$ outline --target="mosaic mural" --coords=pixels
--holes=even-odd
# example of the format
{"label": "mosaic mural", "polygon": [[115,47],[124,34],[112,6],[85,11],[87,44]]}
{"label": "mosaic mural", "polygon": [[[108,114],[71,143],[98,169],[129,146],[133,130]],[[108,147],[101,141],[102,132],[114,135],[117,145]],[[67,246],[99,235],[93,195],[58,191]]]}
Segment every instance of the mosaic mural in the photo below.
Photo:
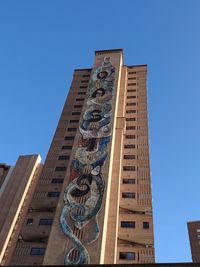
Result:
{"label": "mosaic mural", "polygon": [[[71,241],[72,247],[65,252],[65,257],[64,262],[66,265],[75,264],[90,264],[90,257],[88,252],[86,246],[97,240],[99,235],[98,212],[100,211],[102,203],[105,186],[105,180],[102,174],[102,168],[108,156],[109,151],[108,147],[111,140],[111,133],[112,127],[111,123],[112,105],[112,100],[114,93],[115,68],[111,63],[110,58],[104,58],[102,65],[94,70],[89,82],[84,114],[79,129],[81,136],[71,164],[70,175],[70,181],[64,192],[64,205],[60,217],[60,223],[62,230]],[[91,235],[89,241],[78,237],[76,229],[82,230],[91,222],[95,230]]]}

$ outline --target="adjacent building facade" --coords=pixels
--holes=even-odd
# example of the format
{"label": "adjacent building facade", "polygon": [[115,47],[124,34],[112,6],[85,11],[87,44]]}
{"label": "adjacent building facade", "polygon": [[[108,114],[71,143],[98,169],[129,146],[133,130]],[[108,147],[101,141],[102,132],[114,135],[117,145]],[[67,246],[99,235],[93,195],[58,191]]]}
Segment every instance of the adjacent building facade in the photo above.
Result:
{"label": "adjacent building facade", "polygon": [[190,242],[190,245],[192,257],[192,261],[195,263],[199,263],[200,261],[200,221],[192,221],[187,223],[188,229],[189,238]]}
{"label": "adjacent building facade", "polygon": [[46,159],[18,235],[18,239],[14,246],[4,256],[4,265],[32,265],[97,264],[154,263],[154,248],[151,187],[149,156],[147,93],[146,87],[147,65],[131,66],[124,65],[122,49],[110,50],[96,51],[93,67],[89,69],[79,69],[75,70],[70,90]]}

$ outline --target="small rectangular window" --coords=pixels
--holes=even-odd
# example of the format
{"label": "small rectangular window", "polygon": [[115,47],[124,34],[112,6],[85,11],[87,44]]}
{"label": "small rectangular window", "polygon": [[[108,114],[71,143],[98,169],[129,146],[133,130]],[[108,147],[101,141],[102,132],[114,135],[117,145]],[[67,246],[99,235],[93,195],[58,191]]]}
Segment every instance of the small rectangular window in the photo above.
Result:
{"label": "small rectangular window", "polygon": [[135,139],[137,137],[134,135],[125,135],[126,139]]}
{"label": "small rectangular window", "polygon": [[58,158],[58,160],[69,160],[70,156],[69,158],[69,155],[60,155]]}
{"label": "small rectangular window", "polygon": [[87,93],[85,92],[78,92],[78,95],[85,95]]}
{"label": "small rectangular window", "polygon": [[149,222],[143,222],[143,229],[149,229]]}
{"label": "small rectangular window", "polygon": [[28,218],[27,221],[26,225],[32,225],[33,223],[33,219],[32,218]]}
{"label": "small rectangular window", "polygon": [[60,196],[60,192],[48,192],[47,196],[50,197],[59,197]]}
{"label": "small rectangular window", "polygon": [[123,166],[123,171],[135,171],[136,170],[135,166]]}
{"label": "small rectangular window", "polygon": [[40,225],[52,225],[53,221],[53,219],[40,219],[39,224]]}
{"label": "small rectangular window", "polygon": [[136,110],[126,110],[127,115],[129,113],[136,113]]}
{"label": "small rectangular window", "polygon": [[137,157],[134,155],[124,155],[124,159],[135,159]]}
{"label": "small rectangular window", "polygon": [[136,126],[128,126],[127,125],[126,130],[135,130],[136,128]]}
{"label": "small rectangular window", "polygon": [[128,80],[136,80],[136,77],[129,77]]}
{"label": "small rectangular window", "polygon": [[63,178],[53,178],[51,182],[51,183],[56,184],[62,184],[64,180]]}
{"label": "small rectangular window", "polygon": [[72,112],[72,115],[80,115],[82,113],[80,112]]}
{"label": "small rectangular window", "polygon": [[90,75],[82,75],[82,77],[90,77]]}
{"label": "small rectangular window", "polygon": [[82,105],[74,105],[74,108],[82,108],[84,106]]}
{"label": "small rectangular window", "polygon": [[35,256],[43,256],[45,253],[45,248],[32,248],[30,254],[30,255]]}
{"label": "small rectangular window", "polygon": [[134,149],[135,147],[135,145],[133,144],[128,144],[123,146],[125,147],[123,148],[128,149]]}
{"label": "small rectangular window", "polygon": [[136,89],[128,89],[127,92],[136,92]]}
{"label": "small rectangular window", "polygon": [[136,103],[128,103],[125,105],[130,106],[136,106]]}
{"label": "small rectangular window", "polygon": [[123,180],[123,184],[135,184],[135,179],[129,178],[124,178]]}
{"label": "small rectangular window", "polygon": [[136,72],[128,72],[128,74],[136,74]]}
{"label": "small rectangular window", "polygon": [[135,83],[128,83],[128,86],[135,86],[137,84]]}
{"label": "small rectangular window", "polygon": [[75,136],[65,136],[64,140],[74,140]]}
{"label": "small rectangular window", "polygon": [[88,83],[90,81],[88,80],[82,80],[81,83]]}
{"label": "small rectangular window", "polygon": [[78,123],[80,121],[78,120],[70,120],[70,123]]}
{"label": "small rectangular window", "polygon": [[135,193],[133,192],[122,192],[122,198],[135,198]]}
{"label": "small rectangular window", "polygon": [[67,131],[72,132],[72,131],[76,131],[78,129],[76,128],[68,128]]}
{"label": "small rectangular window", "polygon": [[121,227],[124,228],[135,228],[135,221],[121,221]]}
{"label": "small rectangular window", "polygon": [[67,168],[62,166],[58,166],[60,167],[56,167],[55,170],[57,172],[61,171],[59,172],[63,171],[66,171]]}
{"label": "small rectangular window", "polygon": [[62,146],[62,149],[65,150],[71,150],[72,148],[72,146],[66,145]]}
{"label": "small rectangular window", "polygon": [[81,89],[86,89],[88,87],[86,86],[80,86]]}
{"label": "small rectangular window", "polygon": [[119,252],[119,259],[128,260],[135,260],[135,252]]}
{"label": "small rectangular window", "polygon": [[84,98],[77,98],[76,100],[77,102],[82,101],[84,101]]}
{"label": "small rectangular window", "polygon": [[126,121],[136,121],[136,118],[126,118]]}

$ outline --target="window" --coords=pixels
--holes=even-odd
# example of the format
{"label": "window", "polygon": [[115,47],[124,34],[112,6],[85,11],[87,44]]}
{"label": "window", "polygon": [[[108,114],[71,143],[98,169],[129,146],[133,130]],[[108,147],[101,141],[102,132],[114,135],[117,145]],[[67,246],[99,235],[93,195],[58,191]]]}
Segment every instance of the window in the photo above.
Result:
{"label": "window", "polygon": [[53,219],[40,219],[39,224],[40,225],[52,225],[53,221]]}
{"label": "window", "polygon": [[136,77],[129,77],[128,80],[136,80]]}
{"label": "window", "polygon": [[128,144],[123,146],[125,147],[123,148],[127,149],[131,149],[135,148],[135,145],[133,144]]}
{"label": "window", "polygon": [[65,136],[64,140],[74,140],[75,137],[73,136]]}
{"label": "window", "polygon": [[137,137],[134,135],[125,135],[126,139],[135,139]]}
{"label": "window", "polygon": [[80,86],[81,89],[87,88],[87,86]]}
{"label": "window", "polygon": [[78,92],[78,95],[85,95],[87,93],[85,92]]}
{"label": "window", "polygon": [[71,132],[72,131],[76,131],[78,129],[76,128],[69,128],[66,130]]}
{"label": "window", "polygon": [[88,80],[82,80],[81,83],[88,83],[90,81]]}
{"label": "window", "polygon": [[70,120],[70,123],[78,123],[80,121],[78,120]]}
{"label": "window", "polygon": [[135,193],[133,192],[122,192],[122,198],[135,198]]}
{"label": "window", "polygon": [[200,229],[196,229],[196,232],[199,233],[200,231]]}
{"label": "window", "polygon": [[72,112],[72,115],[80,115],[82,113],[80,112]]}
{"label": "window", "polygon": [[74,105],[74,108],[82,108],[84,106],[82,105]]}
{"label": "window", "polygon": [[143,229],[149,229],[149,222],[143,222]]}
{"label": "window", "polygon": [[63,150],[68,150],[72,149],[72,146],[67,145],[65,145],[63,146],[62,147]]}
{"label": "window", "polygon": [[32,218],[28,218],[27,221],[26,225],[32,225],[33,223],[33,219]]}
{"label": "window", "polygon": [[51,183],[56,184],[62,184],[64,180],[63,178],[53,178],[51,182]]}
{"label": "window", "polygon": [[135,159],[136,158],[135,155],[124,155],[124,159]]}
{"label": "window", "polygon": [[126,121],[136,121],[136,118],[126,118]]}
{"label": "window", "polygon": [[135,179],[129,178],[124,178],[123,180],[123,184],[135,184]]}
{"label": "window", "polygon": [[135,222],[133,221],[121,221],[121,227],[126,228],[135,228]]}
{"label": "window", "polygon": [[136,92],[136,89],[128,89],[127,92]]}
{"label": "window", "polygon": [[136,110],[126,110],[126,113],[136,113]]}
{"label": "window", "polygon": [[76,100],[77,102],[80,101],[84,101],[84,98],[77,98]]}
{"label": "window", "polygon": [[137,97],[134,95],[130,96],[127,96],[127,99],[135,99]]}
{"label": "window", "polygon": [[30,255],[37,256],[41,256],[45,254],[45,248],[32,248],[30,254]]}
{"label": "window", "polygon": [[135,130],[136,128],[136,126],[128,126],[127,125],[126,130]]}
{"label": "window", "polygon": [[135,171],[136,170],[135,166],[123,166],[123,171]]}
{"label": "window", "polygon": [[67,168],[62,166],[58,167],[57,168],[56,166],[55,171],[59,171],[57,172],[62,171],[66,171]]}
{"label": "window", "polygon": [[90,75],[84,75],[81,77],[90,77]]}
{"label": "window", "polygon": [[137,84],[135,83],[128,83],[128,86],[135,86]]}
{"label": "window", "polygon": [[58,160],[69,160],[70,156],[69,158],[69,155],[60,155],[58,158]]}
{"label": "window", "polygon": [[131,260],[135,260],[135,252],[119,252],[119,259]]}
{"label": "window", "polygon": [[136,74],[136,72],[128,72],[128,74]]}
{"label": "window", "polygon": [[136,106],[136,103],[128,103],[125,105],[130,106]]}
{"label": "window", "polygon": [[60,192],[48,192],[47,196],[50,197],[59,197],[60,196]]}

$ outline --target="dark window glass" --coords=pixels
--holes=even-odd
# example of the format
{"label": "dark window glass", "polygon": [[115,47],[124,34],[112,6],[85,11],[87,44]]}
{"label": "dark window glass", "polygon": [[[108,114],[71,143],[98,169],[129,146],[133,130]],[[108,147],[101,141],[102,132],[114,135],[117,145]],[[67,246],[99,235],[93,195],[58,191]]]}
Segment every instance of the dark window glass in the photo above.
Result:
{"label": "dark window glass", "polygon": [[68,128],[67,131],[71,131],[69,132],[75,131],[78,129],[76,128]]}
{"label": "dark window glass", "polygon": [[137,97],[134,95],[132,96],[127,96],[127,99],[135,99]]}
{"label": "dark window glass", "polygon": [[90,81],[88,80],[82,80],[81,83],[88,83]]}
{"label": "dark window glass", "polygon": [[136,106],[136,103],[128,103],[125,105],[130,106]]}
{"label": "dark window glass", "polygon": [[136,126],[128,126],[127,125],[126,130],[135,130],[136,128]]}
{"label": "dark window glass", "polygon": [[65,145],[63,146],[62,147],[63,150],[68,150],[72,149],[72,146],[67,145]]}
{"label": "dark window glass", "polygon": [[65,136],[65,138],[63,139],[68,140],[74,140],[75,137],[73,136]]}
{"label": "dark window glass", "polygon": [[85,92],[78,92],[78,95],[85,95],[87,93]]}
{"label": "dark window glass", "polygon": [[60,193],[61,192],[48,192],[47,196],[50,197],[59,197]]}
{"label": "dark window glass", "polygon": [[82,105],[74,105],[74,108],[82,108],[84,106]]}
{"label": "dark window glass", "polygon": [[52,225],[53,221],[53,219],[40,219],[39,224],[40,225]]}
{"label": "dark window glass", "polygon": [[129,77],[128,80],[136,80],[136,77]]}
{"label": "dark window glass", "polygon": [[143,228],[145,229],[149,229],[149,222],[143,222]]}
{"label": "dark window glass", "polygon": [[77,98],[76,100],[77,102],[80,101],[84,101],[84,98]]}
{"label": "dark window glass", "polygon": [[128,72],[128,74],[136,74],[136,72]]}
{"label": "dark window glass", "polygon": [[135,139],[137,137],[134,135],[126,135],[126,137],[125,135],[126,139]]}
{"label": "dark window glass", "polygon": [[136,110],[126,110],[126,113],[136,113]]}
{"label": "dark window glass", "polygon": [[127,92],[136,92],[136,89],[128,89]]}
{"label": "dark window glass", "polygon": [[70,156],[69,158],[69,155],[60,155],[58,158],[58,160],[69,160]]}
{"label": "dark window glass", "polygon": [[87,88],[87,86],[80,86],[80,88],[85,89],[83,88]]}
{"label": "dark window glass", "polygon": [[121,221],[121,227],[126,228],[135,228],[135,222],[133,221]]}
{"label": "dark window glass", "polygon": [[90,77],[90,75],[84,75],[81,77]]}
{"label": "dark window glass", "polygon": [[135,198],[135,193],[133,192],[122,192],[122,198]]}
{"label": "dark window glass", "polygon": [[78,120],[70,120],[70,123],[78,123],[80,121]]}
{"label": "dark window glass", "polygon": [[33,223],[33,219],[32,218],[28,218],[27,221],[26,225],[27,224],[28,225],[32,225]]}
{"label": "dark window glass", "polygon": [[135,252],[119,252],[119,259],[131,260],[135,260]]}
{"label": "dark window glass", "polygon": [[45,254],[45,248],[32,248],[30,254],[30,255],[39,256],[37,255],[41,256]]}
{"label": "dark window glass", "polygon": [[123,166],[123,170],[126,171],[135,171],[136,167],[135,169],[135,166]]}
{"label": "dark window glass", "polygon": [[56,166],[55,171],[59,171],[57,172],[62,171],[66,171],[67,168],[62,166],[58,167],[57,168]]}
{"label": "dark window glass", "polygon": [[136,158],[135,155],[124,155],[124,159],[135,159]]}
{"label": "dark window glass", "polygon": [[128,83],[128,86],[135,86],[137,84],[135,83]]}
{"label": "dark window glass", "polygon": [[62,184],[64,180],[63,178],[53,178],[51,182],[51,183],[56,184]]}
{"label": "dark window glass", "polygon": [[124,178],[123,181],[124,184],[135,184],[135,179],[129,178]]}
{"label": "dark window glass", "polygon": [[128,145],[124,145],[125,150],[126,149],[130,149],[135,148],[135,145],[133,144],[126,144]]}
{"label": "dark window glass", "polygon": [[126,121],[136,121],[136,118],[126,118]]}
{"label": "dark window glass", "polygon": [[82,113],[80,112],[72,112],[72,115],[80,115]]}

